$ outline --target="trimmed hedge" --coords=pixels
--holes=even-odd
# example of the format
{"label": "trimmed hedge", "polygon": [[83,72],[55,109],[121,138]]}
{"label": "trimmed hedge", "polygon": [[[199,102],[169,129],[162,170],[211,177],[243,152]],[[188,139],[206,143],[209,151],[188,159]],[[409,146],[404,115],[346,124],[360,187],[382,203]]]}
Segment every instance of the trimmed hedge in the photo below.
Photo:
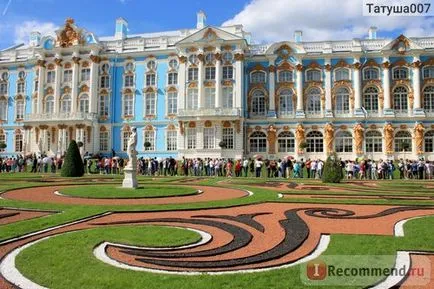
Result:
{"label": "trimmed hedge", "polygon": [[343,178],[342,171],[341,161],[339,159],[336,153],[335,153],[329,156],[328,157],[324,165],[322,178],[322,182],[325,183],[340,183],[341,179]]}
{"label": "trimmed hedge", "polygon": [[63,165],[61,171],[61,176],[64,177],[80,177],[84,175],[84,168],[83,161],[81,157],[77,143],[73,140],[72,140],[69,145]]}

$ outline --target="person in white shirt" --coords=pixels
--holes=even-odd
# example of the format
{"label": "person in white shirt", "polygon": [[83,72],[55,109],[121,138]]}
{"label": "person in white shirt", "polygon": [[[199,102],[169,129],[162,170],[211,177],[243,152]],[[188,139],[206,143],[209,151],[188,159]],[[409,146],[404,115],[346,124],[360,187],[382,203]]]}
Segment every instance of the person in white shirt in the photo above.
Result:
{"label": "person in white shirt", "polygon": [[256,178],[257,176],[257,178],[261,176],[261,172],[263,163],[260,159],[257,159],[255,162]]}
{"label": "person in white shirt", "polygon": [[318,178],[322,178],[322,172],[324,164],[322,160],[318,160],[317,165],[317,174]]}
{"label": "person in white shirt", "polygon": [[243,162],[242,167],[243,165],[244,177],[247,177],[248,171],[248,167],[249,161],[248,159],[244,159]]}

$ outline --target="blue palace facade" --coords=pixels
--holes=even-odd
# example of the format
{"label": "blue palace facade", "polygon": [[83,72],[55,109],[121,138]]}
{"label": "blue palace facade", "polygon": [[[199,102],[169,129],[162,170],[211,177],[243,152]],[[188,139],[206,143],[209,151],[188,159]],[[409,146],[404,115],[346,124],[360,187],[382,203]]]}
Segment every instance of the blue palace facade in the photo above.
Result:
{"label": "blue palace facade", "polygon": [[370,27],[367,38],[342,41],[304,42],[301,31],[294,31],[294,39],[259,45],[251,42],[251,35],[240,25],[217,27],[207,25],[205,13],[199,11],[195,28],[155,33],[129,35],[127,21],[121,18],[116,20],[115,35],[100,37],[79,26],[70,18],[56,31],[47,35],[32,31],[29,42],[0,50],[0,143],[6,143],[6,148],[0,148],[0,156],[35,153],[63,154],[72,138],[83,143],[82,152],[110,154],[112,149],[123,156],[132,126],[137,128],[139,157],[186,157],[239,158],[260,155],[273,159],[289,156],[297,158],[325,158],[329,152],[337,152],[342,158],[351,159],[358,157],[398,159],[424,157],[431,161],[434,157],[434,37],[417,38],[401,35],[393,39],[379,39],[375,27]]}

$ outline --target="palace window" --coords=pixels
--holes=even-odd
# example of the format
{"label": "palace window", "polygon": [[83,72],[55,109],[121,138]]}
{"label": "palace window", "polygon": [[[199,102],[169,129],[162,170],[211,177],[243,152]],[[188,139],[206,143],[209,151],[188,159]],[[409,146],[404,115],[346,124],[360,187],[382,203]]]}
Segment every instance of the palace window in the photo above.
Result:
{"label": "palace window", "polygon": [[222,56],[222,58],[225,63],[229,63],[232,62],[233,58],[233,57],[232,53],[228,52],[224,52]]}
{"label": "palace window", "polygon": [[423,70],[423,78],[426,79],[430,78],[434,78],[434,66],[427,66],[429,67],[424,67]]}
{"label": "palace window", "polygon": [[177,85],[178,81],[178,73],[176,72],[171,72],[169,73],[168,74],[168,85]]}
{"label": "palace window", "polygon": [[130,62],[126,64],[125,67],[125,71],[128,72],[133,72],[134,68],[134,64],[131,62]]}
{"label": "palace window", "polygon": [[188,89],[187,98],[187,109],[197,109],[198,107],[198,89],[193,88],[189,88],[191,89]]}
{"label": "palace window", "polygon": [[[39,82],[36,78],[36,80],[34,80],[34,83],[33,92],[37,92],[38,90]],[[1,83],[0,85],[0,91],[1,89]]]}
{"label": "palace window", "polygon": [[24,99],[22,98],[20,98],[16,100],[16,120],[20,120],[24,119],[25,106]]}
{"label": "palace window", "polygon": [[21,131],[16,131],[15,134],[15,152],[22,152],[23,150],[23,133],[22,135]]}
{"label": "palace window", "polygon": [[307,110],[306,108],[307,113],[312,115],[316,115],[321,113],[321,93],[319,89],[317,88],[311,88],[308,93],[307,98]]}
{"label": "palace window", "polygon": [[[0,143],[6,143],[6,136],[3,130],[0,129]],[[4,148],[0,148],[0,152],[4,152],[5,150]]]}
{"label": "palace window", "polygon": [[205,59],[205,63],[209,65],[214,64],[215,57],[214,54],[210,53],[208,53],[207,55],[206,53]]}
{"label": "palace window", "polygon": [[89,111],[89,96],[86,94],[82,94],[79,99],[79,111],[82,113],[88,113]]}
{"label": "palace window", "polygon": [[278,152],[284,153],[295,152],[295,138],[293,133],[288,131],[283,131],[285,132],[281,132],[278,136]]}
{"label": "palace window", "polygon": [[19,81],[17,84],[17,94],[24,94],[25,92],[25,85],[24,81]]}
{"label": "palace window", "polygon": [[335,71],[335,81],[349,80],[350,78],[350,74],[349,69],[345,68],[340,68],[336,70]]}
{"label": "palace window", "polygon": [[370,68],[365,68],[363,71],[363,76],[364,80],[374,80],[379,79],[379,70],[376,68],[368,67]]}
{"label": "palace window", "polygon": [[382,134],[378,131],[368,131],[366,134],[365,139],[365,143],[366,143],[365,147],[365,151],[368,153],[373,153],[382,152]]}
{"label": "palace window", "polygon": [[128,147],[128,141],[131,135],[131,131],[128,129],[129,130],[124,130],[122,133],[122,149],[123,151],[127,151]]}
{"label": "palace window", "polygon": [[145,107],[144,116],[153,115],[157,114],[156,113],[156,94],[155,92],[145,93]]}
{"label": "palace window", "polygon": [[214,67],[205,67],[205,79],[208,80],[215,80],[216,68]]}
{"label": "palace window", "polygon": [[234,149],[234,129],[232,128],[223,128],[222,131],[222,140],[226,145],[225,149]]}
{"label": "palace window", "polygon": [[7,120],[7,116],[8,102],[6,98],[5,97],[1,97],[3,98],[0,98],[0,120],[5,121]]}
{"label": "palace window", "polygon": [[214,149],[215,147],[215,133],[214,128],[204,128],[203,131],[203,143],[204,149]]}
{"label": "palace window", "polygon": [[107,117],[109,114],[109,98],[108,94],[100,94],[99,101],[99,116],[103,117]]}
{"label": "palace window", "polygon": [[55,81],[55,71],[53,70],[49,71],[47,73],[47,81],[45,82],[50,83],[54,83]]}
{"label": "palace window", "polygon": [[306,71],[306,80],[309,81],[321,81],[321,71],[316,69],[311,69]]}
{"label": "palace window", "polygon": [[109,88],[110,86],[110,77],[108,75],[104,75],[100,77],[100,88]]}
{"label": "palace window", "polygon": [[85,68],[81,69],[81,79],[82,83],[84,81],[89,81],[90,79],[90,68]]}
{"label": "palace window", "polygon": [[396,80],[403,79],[407,79],[408,77],[408,69],[403,67],[398,67],[393,70],[393,79]]}
{"label": "palace window", "polygon": [[129,117],[134,115],[134,98],[132,94],[126,94],[125,96],[124,94],[123,109],[123,116],[125,117]]}
{"label": "palace window", "polygon": [[434,152],[434,130],[429,130],[431,131],[426,132],[424,137],[425,147],[424,151],[428,153],[430,153]]}
{"label": "palace window", "polygon": [[394,110],[399,113],[403,113],[407,112],[408,108],[408,92],[406,88],[402,86],[395,88],[393,92],[393,98]]}
{"label": "palace window", "polygon": [[335,108],[336,114],[345,114],[349,113],[349,92],[347,88],[342,87],[338,89],[336,95],[336,106]]}
{"label": "palace window", "polygon": [[144,150],[147,151],[154,151],[155,149],[155,134],[154,130],[145,130],[144,133],[144,143],[148,142],[152,145],[148,147],[144,147]]}
{"label": "palace window", "polygon": [[281,115],[292,115],[294,112],[293,99],[293,95],[292,90],[288,89],[285,89],[280,92],[280,107],[279,105]]}
{"label": "palace window", "polygon": [[[51,141],[52,137],[50,131],[47,131],[46,134],[46,145],[47,151],[51,151]],[[78,141],[80,141],[79,139]]]}
{"label": "palace window", "polygon": [[102,151],[108,151],[109,135],[108,131],[100,131],[100,135],[99,138],[100,142],[100,146],[99,150]]}
{"label": "palace window", "polygon": [[233,87],[231,86],[224,86],[222,89],[223,104],[223,108],[232,108],[233,106]]}
{"label": "palace window", "polygon": [[18,74],[18,79],[20,80],[24,80],[26,75],[25,71],[20,71]]}
{"label": "palace window", "polygon": [[125,75],[124,80],[124,87],[133,87],[134,85],[134,75],[130,74],[129,75]]}
{"label": "palace window", "polygon": [[198,79],[198,68],[192,67],[188,69],[188,81],[197,81]]}
{"label": "palace window", "polygon": [[176,91],[172,91],[168,92],[168,109],[167,113],[170,114],[176,114],[177,112],[177,100],[178,92]]}
{"label": "palace window", "polygon": [[147,62],[147,66],[148,70],[153,71],[155,71],[157,65],[156,62],[157,61],[151,60]]}
{"label": "palace window", "polygon": [[267,145],[267,141],[265,133],[258,131],[254,132],[250,135],[250,141],[249,139],[250,145],[250,152],[266,152]]}
{"label": "palace window", "polygon": [[229,80],[233,79],[233,66],[223,66],[222,69],[222,76],[223,80]]}
{"label": "palace window", "polygon": [[177,69],[178,67],[178,61],[175,59],[171,59],[169,62],[169,67],[172,69]]}
{"label": "palace window", "polygon": [[65,69],[63,73],[63,82],[72,82],[72,77],[73,73],[71,69]]}
{"label": "palace window", "polygon": [[323,135],[321,132],[317,131],[312,131],[308,133],[306,137],[306,141],[307,145],[306,152],[319,153],[324,151],[323,145],[324,139]]}
{"label": "palace window", "polygon": [[177,131],[175,130],[168,130],[166,133],[166,147],[167,151],[176,151],[177,149]]}
{"label": "palace window", "polygon": [[54,96],[47,96],[45,102],[45,113],[48,114],[53,114],[54,110]]}
{"label": "palace window", "polygon": [[61,112],[64,113],[70,113],[71,111],[71,107],[72,103],[71,96],[69,95],[64,95],[61,100]]}
{"label": "palace window", "polygon": [[4,82],[8,81],[9,76],[8,72],[3,72],[1,75],[1,81],[6,81]]}
{"label": "palace window", "polygon": [[8,92],[8,83],[6,82],[0,82],[0,95],[6,95]]}
{"label": "palace window", "polygon": [[289,70],[282,70],[284,71],[279,71],[279,75],[278,80],[280,82],[292,82],[293,80],[293,72]]}
{"label": "palace window", "polygon": [[266,81],[266,73],[262,71],[251,72],[251,83],[265,83]]}
{"label": "palace window", "polygon": [[350,132],[346,131],[341,131],[336,134],[335,143],[335,151],[338,152],[352,152],[353,150],[353,138]]}
{"label": "palace window", "polygon": [[193,54],[189,56],[189,60],[190,64],[197,64],[198,60],[198,59],[197,55]]}
{"label": "palace window", "polygon": [[365,89],[363,95],[363,105],[367,112],[374,112],[374,113],[378,112],[379,108],[378,99],[378,89],[375,87],[369,87]]}
{"label": "palace window", "polygon": [[109,73],[109,69],[110,67],[108,63],[105,63],[101,65],[100,73],[103,74],[107,74]]}
{"label": "palace window", "polygon": [[257,90],[253,92],[252,101],[252,112],[251,110],[252,115],[266,115],[265,96],[262,90]]}
{"label": "palace window", "polygon": [[186,131],[187,150],[188,149],[196,149],[196,128],[188,128]]}
{"label": "palace window", "polygon": [[412,138],[410,132],[406,131],[401,131],[397,132],[394,139],[395,147],[395,152],[407,152],[412,151]]}
{"label": "palace window", "polygon": [[213,87],[206,87],[205,90],[205,108],[215,108],[215,88]]}
{"label": "palace window", "polygon": [[150,73],[146,74],[146,85],[147,87],[152,86],[156,86],[156,77],[155,73]]}
{"label": "palace window", "polygon": [[434,112],[434,86],[428,86],[424,89],[423,93],[423,97],[424,103],[423,102],[424,108],[424,110],[431,113]]}

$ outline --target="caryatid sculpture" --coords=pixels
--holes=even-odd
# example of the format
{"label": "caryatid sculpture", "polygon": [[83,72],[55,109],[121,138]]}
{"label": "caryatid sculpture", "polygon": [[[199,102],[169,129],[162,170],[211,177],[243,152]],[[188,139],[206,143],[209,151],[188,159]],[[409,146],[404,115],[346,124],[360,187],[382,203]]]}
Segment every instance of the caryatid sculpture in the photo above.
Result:
{"label": "caryatid sculpture", "polygon": [[355,148],[356,154],[363,154],[363,148],[364,132],[364,128],[362,124],[361,123],[357,123],[354,127],[353,130],[354,134]]}
{"label": "caryatid sculpture", "polygon": [[333,148],[334,132],[335,130],[332,124],[331,123],[327,123],[324,128],[325,140],[326,148],[326,152],[329,154],[333,152]]}
{"label": "caryatid sculpture", "polygon": [[393,154],[394,152],[393,144],[394,138],[394,129],[391,123],[386,123],[383,130],[384,134],[385,144],[385,148],[386,154]]}
{"label": "caryatid sculpture", "polygon": [[414,128],[414,134],[416,149],[416,153],[419,154],[423,154],[423,146],[424,134],[425,128],[422,123],[418,122],[417,122]]}
{"label": "caryatid sculpture", "polygon": [[[295,132],[296,140],[297,141],[297,145],[300,146],[300,144],[305,143],[305,130],[302,124],[298,124]],[[301,151],[301,149],[298,150]]]}

